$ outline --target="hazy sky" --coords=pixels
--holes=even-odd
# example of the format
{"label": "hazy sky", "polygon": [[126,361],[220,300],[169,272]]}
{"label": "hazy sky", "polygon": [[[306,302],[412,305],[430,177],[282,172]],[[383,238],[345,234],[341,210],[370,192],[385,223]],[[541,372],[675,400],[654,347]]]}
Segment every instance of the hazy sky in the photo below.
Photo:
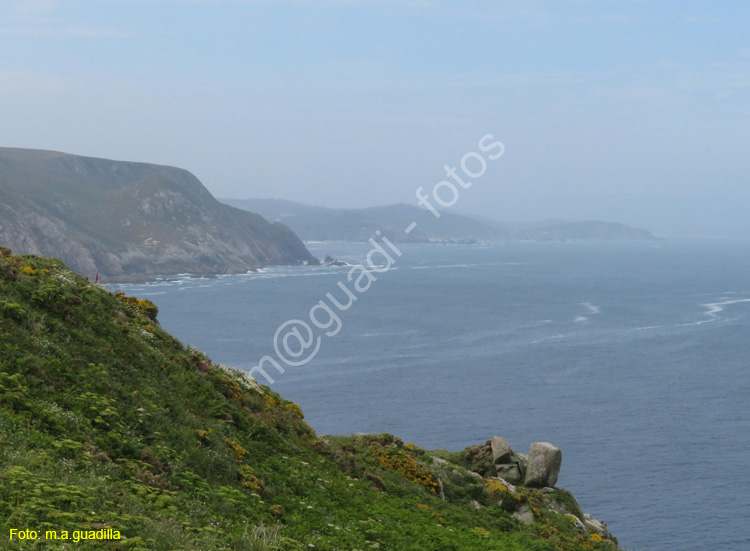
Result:
{"label": "hazy sky", "polygon": [[505,143],[506,154],[465,192],[453,209],[508,220],[552,218],[618,220],[664,233],[684,232],[721,233],[750,229],[747,212],[750,201],[750,1],[526,0],[505,1],[375,0],[163,0],[0,0],[0,145],[52,149],[93,156],[176,165],[194,172],[217,197],[275,197],[328,206],[351,207],[415,201],[415,190],[444,180],[443,164],[456,165],[489,132]]}

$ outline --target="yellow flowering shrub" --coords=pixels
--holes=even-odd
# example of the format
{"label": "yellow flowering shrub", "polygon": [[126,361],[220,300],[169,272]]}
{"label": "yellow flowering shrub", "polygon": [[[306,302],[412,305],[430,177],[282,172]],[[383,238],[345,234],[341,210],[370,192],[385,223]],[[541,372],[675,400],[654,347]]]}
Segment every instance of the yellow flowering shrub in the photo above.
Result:
{"label": "yellow flowering shrub", "polygon": [[242,392],[242,390],[238,383],[231,377],[225,374],[222,374],[221,379],[225,386],[226,391],[229,396],[235,399],[240,399]]}
{"label": "yellow flowering shrub", "polygon": [[273,408],[277,403],[277,401],[271,396],[267,394],[265,397],[265,407],[269,409]]}
{"label": "yellow flowering shrub", "polygon": [[[260,481],[254,473],[254,470],[250,466],[246,465],[242,465],[240,473],[241,481],[241,485],[245,488],[256,491],[260,491]],[[279,514],[280,512],[280,505],[279,508]]]}
{"label": "yellow flowering shrub", "polygon": [[304,415],[300,407],[296,403],[289,401],[284,404],[284,407],[288,410],[293,412],[299,419],[303,419]]}
{"label": "yellow flowering shrub", "polygon": [[158,314],[158,307],[150,301],[146,299],[138,299],[135,297],[126,296],[124,292],[119,291],[113,294],[117,299],[125,305],[138,311],[143,315],[155,321]]}
{"label": "yellow flowering shrub", "polygon": [[487,479],[485,482],[486,487],[485,488],[487,492],[491,497],[498,496],[508,496],[517,501],[521,501],[523,498],[521,493],[513,493],[502,481],[495,479]]}
{"label": "yellow flowering shrub", "polygon": [[242,462],[244,458],[248,453],[248,450],[247,450],[234,440],[227,440],[227,443],[235,456],[238,462]]}
{"label": "yellow flowering shrub", "polygon": [[374,453],[379,461],[380,466],[388,468],[404,474],[408,479],[424,486],[429,489],[431,493],[436,493],[438,484],[434,479],[432,473],[426,470],[406,451],[393,446],[390,446],[383,449],[377,450]]}

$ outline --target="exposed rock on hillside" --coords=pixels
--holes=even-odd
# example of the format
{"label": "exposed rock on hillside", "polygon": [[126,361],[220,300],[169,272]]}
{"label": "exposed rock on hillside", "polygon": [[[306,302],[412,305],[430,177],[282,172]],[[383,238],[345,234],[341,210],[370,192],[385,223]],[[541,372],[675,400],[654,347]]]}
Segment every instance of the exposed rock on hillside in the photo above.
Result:
{"label": "exposed rock on hillside", "polygon": [[280,223],[270,224],[261,216],[219,203],[194,175],[182,169],[142,163],[112,161],[47,151],[0,148],[0,242],[18,253],[44,255],[59,258],[76,271],[91,278],[99,272],[110,281],[119,280],[147,279],[159,274],[193,273],[199,275],[245,272],[269,264],[299,264],[314,259],[291,229]]}

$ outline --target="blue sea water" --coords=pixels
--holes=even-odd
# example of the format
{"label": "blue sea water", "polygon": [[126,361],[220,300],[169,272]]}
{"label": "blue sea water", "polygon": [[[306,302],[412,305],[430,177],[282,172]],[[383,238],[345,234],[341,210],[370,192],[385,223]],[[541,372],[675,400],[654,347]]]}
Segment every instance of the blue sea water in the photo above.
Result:
{"label": "blue sea water", "polygon": [[[287,368],[271,387],[299,404],[317,433],[389,432],[427,448],[461,449],[498,435],[506,437],[517,451],[526,452],[533,441],[551,441],[563,450],[563,465],[558,485],[572,491],[586,512],[605,521],[626,549],[641,551],[745,551],[750,548],[750,425],[748,349],[750,334],[750,241],[709,239],[644,242],[517,243],[465,246],[401,245],[402,256],[342,313],[340,334],[322,337],[318,355],[305,366]],[[117,286],[128,293],[153,300],[159,307],[162,326],[186,343],[201,348],[218,362],[250,369],[265,355],[274,355],[273,337],[277,328],[289,319],[308,320],[310,309],[330,293],[340,301],[347,299],[337,282],[353,287],[346,277],[349,267],[270,267],[257,273],[206,279],[181,278],[145,285]],[[321,243],[308,246],[320,258],[327,254],[353,264],[364,262],[369,244]]]}

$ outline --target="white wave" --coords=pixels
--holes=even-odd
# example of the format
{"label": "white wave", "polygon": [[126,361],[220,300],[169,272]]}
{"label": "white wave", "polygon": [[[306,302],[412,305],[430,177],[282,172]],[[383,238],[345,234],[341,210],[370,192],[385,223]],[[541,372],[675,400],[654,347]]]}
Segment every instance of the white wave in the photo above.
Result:
{"label": "white wave", "polygon": [[742,303],[750,303],[750,299],[742,299],[732,300],[725,297],[721,297],[726,300],[722,302],[718,302],[703,304],[703,306],[707,309],[705,314],[711,318],[717,318],[719,313],[723,312],[726,306]]}
{"label": "white wave", "polygon": [[588,320],[590,318],[583,316],[579,316],[574,319],[575,324],[576,323],[578,323],[583,322]]}
{"label": "white wave", "polygon": [[253,277],[248,279],[270,279],[292,277],[311,277],[331,275],[337,273],[341,273],[341,271],[323,271],[308,273],[275,273],[253,274]]}
{"label": "white wave", "polygon": [[[746,295],[750,294],[750,291],[725,291],[720,294],[724,295]],[[717,293],[698,293],[700,294],[691,295],[694,296],[716,296]]]}
{"label": "white wave", "polygon": [[746,303],[750,303],[750,299],[740,299],[732,300],[727,297],[721,297],[721,302],[706,303],[701,305],[706,309],[705,313],[706,319],[691,323],[677,324],[677,327],[699,326],[707,323],[711,323],[721,320],[720,314],[725,311],[725,307],[737,304]]}
{"label": "white wave", "polygon": [[648,326],[633,328],[629,330],[633,331],[643,331],[664,328],[664,326],[662,325],[657,325],[655,326]]}
{"label": "white wave", "polygon": [[585,307],[588,310],[590,314],[595,315],[599,314],[601,311],[600,307],[597,306],[589,302],[584,302],[580,304]]}
{"label": "white wave", "polygon": [[710,323],[714,322],[718,320],[718,318],[711,318],[713,319],[704,320],[696,322],[680,324],[676,324],[676,327],[681,327],[698,326],[702,325],[706,323]]}
{"label": "white wave", "polygon": [[529,345],[530,344],[537,344],[554,340],[562,340],[568,337],[568,335],[564,334],[559,334],[555,335],[544,337],[530,341]]}

